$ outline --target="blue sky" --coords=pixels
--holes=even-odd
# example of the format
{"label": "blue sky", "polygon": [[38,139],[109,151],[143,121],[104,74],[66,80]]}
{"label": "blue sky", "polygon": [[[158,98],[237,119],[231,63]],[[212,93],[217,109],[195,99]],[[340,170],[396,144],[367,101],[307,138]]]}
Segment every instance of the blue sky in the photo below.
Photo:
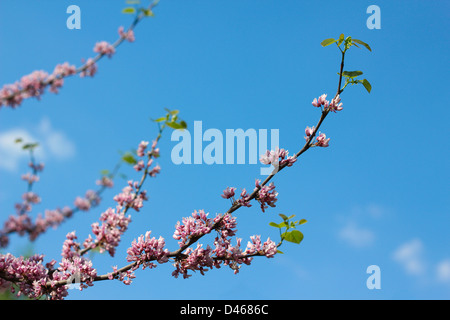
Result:
{"label": "blue sky", "polygon": [[[195,121],[202,121],[203,129],[215,128],[225,134],[226,129],[279,129],[281,146],[294,153],[303,147],[304,127],[315,125],[321,115],[310,102],[323,93],[335,94],[341,53],[333,46],[321,48],[320,41],[343,33],[369,43],[374,51],[352,48],[346,56],[346,70],[362,70],[374,89],[369,95],[362,86],[348,87],[342,95],[344,111],[329,115],[321,128],[331,139],[329,148],[316,148],[305,153],[293,167],[283,171],[274,179],[279,195],[277,206],[262,214],[256,205],[236,211],[239,234],[245,244],[253,233],[277,240],[277,231],[267,224],[278,219],[278,212],[309,220],[300,228],[305,237],[301,245],[285,244],[274,259],[258,258],[235,275],[227,268],[209,271],[205,276],[197,274],[187,280],[171,278],[172,266],[166,263],[153,270],[138,270],[132,286],[126,286],[117,281],[102,282],[82,292],[71,289],[69,299],[450,299],[449,172],[448,120],[450,113],[441,95],[448,91],[449,5],[447,1],[285,1],[281,2],[248,0],[239,2],[162,0],[155,10],[156,17],[142,21],[136,29],[136,43],[124,43],[113,58],[100,60],[98,74],[93,78],[69,77],[58,95],[47,93],[40,100],[26,100],[19,109],[1,108],[0,113],[0,218],[5,221],[26,187],[19,176],[26,171],[27,156],[11,148],[7,141],[18,135],[41,142],[39,157],[47,166],[34,190],[44,199],[32,214],[51,208],[72,204],[74,199],[95,186],[100,170],[113,168],[119,157],[118,150],[134,149],[141,140],[153,140],[157,129],[149,119],[164,115],[164,108],[178,109],[190,129]],[[52,71],[56,64],[66,62],[79,65],[82,59],[93,56],[92,48],[97,41],[116,41],[118,26],[130,24],[132,17],[120,14],[125,1],[10,1],[0,3],[0,83],[12,83],[35,70]],[[152,236],[163,236],[172,251],[177,245],[172,236],[175,223],[199,208],[211,214],[228,210],[228,203],[219,196],[227,186],[252,189],[261,165],[174,165],[169,154],[175,145],[168,130],[160,142],[162,174],[145,185],[150,197],[141,213],[133,213],[133,220],[114,257],[97,255],[92,258],[99,273],[109,272],[112,265],[125,265],[126,249],[134,238],[152,229]],[[33,250],[46,255],[46,261],[60,258],[61,246],[66,234],[75,229],[81,240],[90,233],[90,224],[97,221],[101,212],[115,203],[111,199],[126,183],[117,177],[115,188],[104,193],[102,205],[88,213],[79,213],[56,230],[50,230],[31,245]],[[66,9],[71,3],[81,7],[81,30],[68,30]],[[381,271],[381,290],[368,290],[366,268],[377,264]],[[366,8],[374,4],[381,8],[381,29],[368,30]],[[19,256],[28,246],[28,240],[13,236],[7,251]],[[131,178],[139,179],[128,167],[122,170]]]}

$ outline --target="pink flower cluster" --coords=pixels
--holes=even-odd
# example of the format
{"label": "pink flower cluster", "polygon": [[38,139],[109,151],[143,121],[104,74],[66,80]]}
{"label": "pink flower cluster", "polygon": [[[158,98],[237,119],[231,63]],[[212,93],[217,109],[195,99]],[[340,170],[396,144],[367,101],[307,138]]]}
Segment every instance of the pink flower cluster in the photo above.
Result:
{"label": "pink flower cluster", "polygon": [[63,209],[45,210],[44,218],[41,213],[40,215],[39,213],[36,219],[35,225],[31,227],[30,234],[30,240],[32,241],[36,239],[41,233],[43,233],[50,227],[56,228],[58,226],[63,222],[65,218],[67,218],[71,216],[73,212],[69,207],[64,207]]}
{"label": "pink flower cluster", "polygon": [[23,76],[19,81],[13,84],[6,84],[0,91],[0,107],[3,105],[15,108],[21,104],[23,100],[32,97],[39,99],[44,92],[47,85],[51,85],[50,92],[57,93],[59,88],[63,85],[63,77],[76,73],[76,68],[70,65],[67,63],[56,65],[54,72],[50,76],[47,72],[40,70],[35,71],[28,75]]}
{"label": "pink flower cluster", "polygon": [[[139,145],[138,144],[137,154],[139,157],[143,157],[148,154],[149,158],[146,165],[145,164],[144,160],[139,160],[134,167],[135,171],[140,171],[145,168],[149,168],[153,163],[153,158],[151,157],[158,157],[159,155],[159,148],[156,148],[157,143],[156,139],[152,144],[152,148],[151,150],[146,152],[147,147],[149,143],[148,141],[141,141]],[[158,174],[160,173],[161,169],[159,165],[155,165],[148,173],[150,177],[154,177]]]}
{"label": "pink flower cluster", "polygon": [[[311,145],[322,147],[328,147],[329,145],[330,138],[327,139],[325,134],[319,132],[319,134],[316,138],[315,142]],[[312,128],[308,127],[306,127],[305,132],[306,136],[304,137],[308,142],[315,129],[314,125]]]}
{"label": "pink flower cluster", "polygon": [[182,240],[177,243],[182,247],[187,243],[189,239],[196,238],[202,236],[211,232],[214,221],[208,217],[208,213],[205,213],[203,209],[198,211],[193,212],[191,217],[184,217],[181,223],[178,221],[175,227],[173,238],[177,240]]}
{"label": "pink flower cluster", "polygon": [[117,195],[113,198],[118,204],[118,210],[129,207],[139,212],[139,211],[143,206],[143,201],[148,200],[145,190],[138,192],[138,181],[134,182],[130,180],[127,186],[123,188],[121,193]]}
{"label": "pink flower cluster", "polygon": [[51,86],[49,90],[53,93],[58,93],[60,88],[63,86],[65,77],[76,74],[76,68],[74,65],[70,65],[66,62],[63,64],[58,64],[55,68],[53,74],[49,76],[50,77],[46,80],[50,82]]}
{"label": "pink flower cluster", "polygon": [[133,268],[124,272],[118,272],[117,266],[114,266],[113,268],[113,272],[109,273],[108,274],[108,278],[109,280],[113,280],[115,278],[120,279],[118,280],[124,283],[124,284],[129,285],[132,283],[132,279],[136,278],[135,277]]}
{"label": "pink flower cluster", "polygon": [[151,261],[156,261],[159,263],[164,263],[168,261],[168,257],[167,257],[169,253],[168,249],[164,249],[165,243],[164,238],[160,237],[157,239],[154,237],[150,237],[152,231],[148,231],[145,235],[141,235],[138,239],[133,241],[131,247],[127,251],[128,256],[126,258],[128,262],[136,262],[136,266],[132,269],[135,270],[141,265],[143,270],[148,267],[153,268],[157,266]]}
{"label": "pink flower cluster", "polygon": [[60,286],[56,286],[58,281],[66,281],[70,284],[72,283],[79,284],[79,289],[82,290],[93,285],[94,280],[97,275],[97,270],[92,267],[92,261],[84,257],[81,257],[79,252],[80,244],[74,240],[78,239],[74,231],[67,233],[63,246],[62,258],[58,268],[54,271],[52,271],[52,275],[50,281],[50,287],[57,289],[61,292],[55,291],[58,293],[58,297],[53,297],[51,292],[50,297],[60,299],[59,295],[68,290],[68,285]]}
{"label": "pink flower cluster", "polygon": [[118,30],[119,36],[124,39],[130,42],[134,42],[135,40],[134,31],[132,30],[131,29],[126,32],[124,32],[124,27],[122,26],[120,26]]}
{"label": "pink flower cluster", "polygon": [[113,180],[108,177],[104,176],[101,179],[96,181],[96,184],[104,187],[111,188],[115,185],[114,184]]}
{"label": "pink flower cluster", "polygon": [[266,153],[260,156],[260,162],[263,164],[267,165],[271,164],[276,168],[279,166],[283,166],[285,165],[289,167],[293,165],[297,160],[297,158],[293,156],[288,156],[289,152],[288,151],[284,149],[279,149],[278,147],[274,150],[267,150]]}
{"label": "pink flower cluster", "polygon": [[[34,255],[28,258],[20,257],[16,258],[12,254],[8,253],[4,255],[0,254],[0,288],[10,288],[11,292],[16,293],[17,296],[24,295],[30,298],[39,298],[42,293],[42,287],[46,282],[48,278],[48,269],[51,264],[43,265],[43,255]],[[18,288],[17,292],[13,284],[15,284]]]}
{"label": "pink flower cluster", "polygon": [[326,101],[327,94],[322,94],[318,99],[316,98],[313,100],[312,105],[316,107],[322,107],[323,105],[324,111],[334,111],[332,112],[340,111],[343,109],[340,97],[338,94],[330,103],[327,99]]}
{"label": "pink flower cluster", "polygon": [[[94,60],[95,59],[89,58],[85,63],[81,71],[80,72],[80,77],[83,78],[89,76],[89,77],[93,77],[96,73],[98,69],[97,65]],[[84,60],[81,61],[84,62]]]}
{"label": "pink flower cluster", "polygon": [[228,187],[222,192],[224,193],[220,196],[225,199],[229,199],[234,197],[236,188],[232,187]]}
{"label": "pink flower cluster", "polygon": [[115,52],[115,47],[109,43],[105,41],[100,41],[102,42],[97,42],[95,46],[94,47],[93,51],[100,54],[101,55],[106,55],[110,58],[112,57]]}
{"label": "pink flower cluster", "polygon": [[275,186],[273,182],[268,185],[262,186],[261,188],[260,184],[260,180],[256,180],[255,184],[257,189],[259,190],[257,195],[257,199],[260,203],[262,211],[265,212],[265,209],[269,208],[268,207],[268,206],[273,207],[275,207],[275,203],[278,199],[277,200],[278,193],[274,191],[275,187]]}
{"label": "pink flower cluster", "polygon": [[131,220],[131,216],[126,216],[119,211],[109,208],[104,212],[102,213],[99,220],[103,223],[100,225],[97,221],[91,225],[95,240],[89,235],[82,245],[86,248],[92,249],[98,247],[101,252],[108,251],[112,257],[115,253],[115,249],[119,244],[122,235],[126,231]]}

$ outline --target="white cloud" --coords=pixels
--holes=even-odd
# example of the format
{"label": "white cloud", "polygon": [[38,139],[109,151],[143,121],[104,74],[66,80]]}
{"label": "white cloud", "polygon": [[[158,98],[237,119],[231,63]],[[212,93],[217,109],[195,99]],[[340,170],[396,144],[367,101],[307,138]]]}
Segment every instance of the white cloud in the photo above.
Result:
{"label": "white cloud", "polygon": [[436,270],[437,274],[437,278],[439,282],[450,283],[450,259],[447,259],[442,261],[437,265]]}
{"label": "white cloud", "polygon": [[360,227],[354,222],[349,222],[346,226],[341,229],[339,233],[339,238],[343,240],[349,244],[355,247],[365,247],[373,244],[375,238],[375,234],[371,230]]}
{"label": "white cloud", "polygon": [[48,118],[44,118],[39,125],[38,130],[41,134],[44,140],[44,144],[49,150],[50,154],[58,158],[63,159],[69,158],[75,155],[75,146],[66,136],[63,132],[54,130],[51,126],[51,124]]}
{"label": "white cloud", "polygon": [[53,129],[48,118],[43,118],[37,127],[28,129],[22,128],[14,128],[0,133],[0,169],[14,172],[18,170],[20,162],[29,159],[28,153],[21,149],[21,144],[15,143],[16,139],[21,138],[24,143],[39,143],[39,147],[35,149],[35,155],[38,161],[44,161],[48,158],[66,159],[74,156],[76,151],[74,143],[68,139],[64,132]]}
{"label": "white cloud", "polygon": [[423,258],[423,244],[420,239],[415,239],[403,244],[394,252],[393,257],[394,260],[403,266],[407,273],[414,275],[422,275],[425,271],[425,262]]}

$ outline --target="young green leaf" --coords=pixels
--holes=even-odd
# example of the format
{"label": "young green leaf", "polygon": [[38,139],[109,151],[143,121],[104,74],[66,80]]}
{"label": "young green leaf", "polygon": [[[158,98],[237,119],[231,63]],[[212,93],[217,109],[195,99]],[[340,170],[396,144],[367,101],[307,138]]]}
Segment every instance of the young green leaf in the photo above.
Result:
{"label": "young green leaf", "polygon": [[321,43],[321,44],[324,48],[325,47],[334,43],[338,41],[339,40],[336,40],[332,38],[330,38],[323,40]]}
{"label": "young green leaf", "polygon": [[33,150],[35,148],[40,144],[36,143],[29,143],[24,145],[23,145],[22,149],[25,150],[29,149]]}
{"label": "young green leaf", "polygon": [[166,125],[174,129],[185,129],[185,125],[184,127],[183,125],[176,122],[169,122],[165,123],[168,124]]}
{"label": "young green leaf", "polygon": [[369,92],[367,93],[370,93],[372,88],[371,85],[367,79],[363,79],[362,82],[362,83],[367,91]]}
{"label": "young green leaf", "polygon": [[17,138],[17,140],[16,138],[14,142],[16,143],[20,143],[23,142],[22,138]]}
{"label": "young green leaf", "polygon": [[131,165],[133,165],[137,163],[137,160],[135,158],[131,153],[128,152],[126,153],[122,156],[122,160],[127,163]]}
{"label": "young green leaf", "polygon": [[277,223],[273,222],[270,222],[269,225],[276,228],[280,228],[280,227]]}
{"label": "young green leaf", "polygon": [[298,244],[302,241],[304,236],[303,235],[300,231],[296,230],[294,230],[292,231],[283,233],[282,236],[284,240],[294,243]]}
{"label": "young green leaf", "polygon": [[364,46],[365,47],[370,51],[372,51],[369,45],[366,43],[360,40],[356,39],[352,39],[352,41]]}
{"label": "young green leaf", "polygon": [[127,14],[134,14],[136,12],[135,8],[131,7],[126,7],[128,8],[124,8],[122,11],[122,13]]}
{"label": "young green leaf", "polygon": [[337,44],[339,47],[344,40],[344,34],[341,34],[338,40]]}
{"label": "young green leaf", "polygon": [[343,74],[344,77],[353,78],[357,77],[358,76],[363,74],[363,72],[361,71],[344,71]]}
{"label": "young green leaf", "polygon": [[286,215],[282,214],[279,214],[280,217],[284,220],[288,220],[289,219]]}
{"label": "young green leaf", "polygon": [[152,118],[152,121],[157,122],[162,122],[167,120],[167,118],[165,117],[160,117],[160,118],[153,120]]}

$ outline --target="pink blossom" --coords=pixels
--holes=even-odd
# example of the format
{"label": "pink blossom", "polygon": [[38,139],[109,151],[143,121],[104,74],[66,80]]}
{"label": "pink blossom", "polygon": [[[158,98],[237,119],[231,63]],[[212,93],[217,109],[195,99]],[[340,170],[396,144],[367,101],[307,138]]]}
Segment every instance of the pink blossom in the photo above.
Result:
{"label": "pink blossom", "polygon": [[27,231],[31,230],[33,224],[32,223],[31,219],[26,212],[16,216],[12,215],[9,216],[4,225],[4,231],[7,235],[7,233],[16,232],[20,235],[24,235]]}
{"label": "pink blossom", "polygon": [[274,182],[270,183],[267,187],[267,185],[260,187],[259,184],[259,180],[256,180],[256,186],[259,190],[258,192],[257,199],[260,203],[262,211],[265,212],[265,210],[268,206],[273,207],[275,207],[275,203],[277,200],[278,193],[274,191],[275,187]]}
{"label": "pink blossom", "polygon": [[115,185],[114,184],[113,180],[108,177],[104,176],[101,179],[96,181],[96,184],[102,186],[109,188],[111,188]]}
{"label": "pink blossom", "polygon": [[245,251],[245,254],[263,254],[268,258],[272,258],[277,252],[277,247],[276,243],[270,240],[270,236],[261,246],[261,237],[256,235],[250,237],[252,242],[248,241],[247,247]]}
{"label": "pink blossom", "polygon": [[139,160],[136,164],[136,165],[133,166],[134,169],[139,172],[140,171],[145,167],[144,161],[143,160]]}
{"label": "pink blossom", "polygon": [[4,85],[2,89],[0,91],[0,108],[2,105],[9,106],[15,108],[21,104],[23,99],[24,99],[23,95],[21,93],[21,88],[19,82],[15,82],[17,83]]}
{"label": "pink blossom", "polygon": [[247,192],[245,188],[241,191],[240,197],[237,201],[238,204],[242,206],[249,207],[253,206],[250,203],[250,196]]}
{"label": "pink blossom", "polygon": [[136,190],[138,183],[136,182],[128,181],[128,185],[121,190],[123,191],[116,196],[112,199],[118,203],[118,208],[121,209],[125,207],[129,207],[135,209],[133,210],[139,211],[139,209],[143,207],[143,201],[148,200],[145,190],[140,191],[138,195]]}
{"label": "pink blossom", "polygon": [[228,187],[222,192],[224,193],[220,196],[225,199],[229,199],[233,197],[234,197],[236,188],[232,187]]}
{"label": "pink blossom", "polygon": [[[4,255],[0,253],[0,273],[2,276],[0,279],[0,288],[10,288],[12,292],[15,292],[15,286],[17,286],[18,291],[17,296],[24,295],[33,299],[40,297],[44,293],[43,288],[49,278],[48,269],[54,262],[44,265],[43,262],[43,255],[34,255],[28,258],[20,257],[16,258],[12,254],[8,253]],[[56,298],[61,298],[67,294],[67,292],[61,292]],[[52,296],[56,296],[55,292]],[[24,278],[28,281],[23,281]],[[11,279],[9,281],[4,279]]]}
{"label": "pink blossom", "polygon": [[145,151],[149,143],[148,141],[141,141],[138,146],[137,153],[137,154],[139,157],[143,157],[145,155]]}
{"label": "pink blossom", "polygon": [[314,145],[321,147],[328,147],[329,145],[330,138],[327,139],[325,134],[324,133],[320,133],[318,137],[316,139],[316,143]]}
{"label": "pink blossom", "polygon": [[41,202],[41,199],[36,193],[32,192],[27,192],[22,195],[22,199],[26,202],[34,204],[37,204]]}
{"label": "pink blossom", "polygon": [[214,262],[211,256],[212,249],[208,246],[205,250],[201,244],[197,244],[197,246],[195,249],[189,248],[185,251],[186,258],[175,263],[176,270],[172,274],[176,279],[181,273],[185,279],[190,277],[191,275],[188,274],[188,270],[199,271],[203,275],[208,270],[207,268],[213,269]]}
{"label": "pink blossom", "polygon": [[34,172],[42,172],[44,168],[44,163],[35,164],[34,162],[29,162],[28,166],[32,169],[33,169]]}
{"label": "pink blossom", "polygon": [[296,157],[292,156],[288,156],[289,152],[285,149],[281,149],[277,147],[275,150],[267,150],[265,154],[261,155],[260,160],[261,163],[266,164],[266,165],[271,164],[277,169],[280,165],[283,166],[285,165],[290,167],[291,166],[297,161]]}
{"label": "pink blossom", "polygon": [[100,220],[103,224],[95,223],[91,225],[93,234],[96,236],[94,241],[90,236],[84,243],[85,248],[92,248],[99,245],[100,252],[108,251],[111,256],[114,256],[115,252],[115,249],[118,245],[120,241],[121,235],[126,231],[131,220],[131,216],[126,217],[122,214],[111,208],[109,208],[101,214]]}
{"label": "pink blossom", "polygon": [[87,211],[91,208],[91,204],[89,200],[85,198],[77,197],[74,202],[74,204],[78,209],[83,211]]}
{"label": "pink blossom", "polygon": [[20,81],[20,86],[24,91],[22,94],[23,98],[35,97],[39,99],[43,93],[46,85],[45,83],[48,76],[48,73],[42,70],[32,72],[31,74],[22,77]]}
{"label": "pink blossom", "polygon": [[83,68],[80,73],[80,77],[82,78],[88,76],[93,77],[96,73],[98,68],[97,65],[92,58],[89,58],[85,64],[85,65]]}
{"label": "pink blossom", "polygon": [[29,184],[39,181],[39,176],[29,173],[23,175],[22,174],[21,179],[27,181]]}
{"label": "pink blossom", "polygon": [[154,177],[158,174],[160,173],[161,169],[159,165],[156,165],[155,167],[150,170],[149,175],[149,176]]}
{"label": "pink blossom", "polygon": [[322,94],[318,99],[316,98],[313,100],[312,105],[316,107],[320,107],[323,106],[328,107],[329,102],[326,100],[327,94]]}
{"label": "pink blossom", "polygon": [[110,59],[115,52],[115,48],[112,45],[105,41],[100,41],[102,42],[97,42],[94,48],[94,52],[98,53],[102,55],[107,55]]}
{"label": "pink blossom", "polygon": [[314,125],[313,127],[311,127],[307,126],[305,130],[305,132],[306,136],[304,137],[307,141],[309,138],[313,133],[315,129]]}
{"label": "pink blossom", "polygon": [[124,32],[124,27],[122,26],[120,26],[118,30],[118,32],[121,38],[123,38],[130,42],[134,42],[135,40],[134,31],[131,29],[130,29],[126,32]]}
{"label": "pink blossom", "polygon": [[142,266],[144,270],[146,267],[153,268],[157,266],[152,261],[157,261],[160,263],[164,263],[168,261],[168,257],[169,251],[166,249],[164,249],[165,243],[164,238],[160,237],[157,239],[153,237],[150,239],[151,231],[147,231],[145,235],[141,235],[138,239],[133,240],[131,247],[126,250],[128,255],[126,259],[129,262],[136,262],[138,266]]}
{"label": "pink blossom", "polygon": [[334,111],[332,112],[341,111],[343,109],[342,105],[344,104],[340,103],[341,100],[339,95],[336,96],[336,97],[332,99],[331,103],[329,105],[326,109],[327,110]]}
{"label": "pink blossom", "polygon": [[181,224],[179,220],[175,227],[175,231],[172,237],[177,240],[182,240],[178,242],[180,247],[184,246],[189,239],[197,237],[202,236],[211,232],[213,223],[212,219],[208,218],[208,213],[205,213],[203,209],[198,211],[193,212],[191,217],[183,217]]}

